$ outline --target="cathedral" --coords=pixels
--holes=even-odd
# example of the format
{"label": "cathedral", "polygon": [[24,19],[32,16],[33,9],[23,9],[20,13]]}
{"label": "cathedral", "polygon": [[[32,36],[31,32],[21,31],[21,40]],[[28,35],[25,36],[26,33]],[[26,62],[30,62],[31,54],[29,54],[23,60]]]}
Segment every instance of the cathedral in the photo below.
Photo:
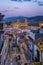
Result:
{"label": "cathedral", "polygon": [[21,22],[20,19],[19,20],[18,18],[16,24],[14,21],[11,25],[13,28],[17,28],[24,27],[28,26],[28,20],[26,18],[24,22]]}

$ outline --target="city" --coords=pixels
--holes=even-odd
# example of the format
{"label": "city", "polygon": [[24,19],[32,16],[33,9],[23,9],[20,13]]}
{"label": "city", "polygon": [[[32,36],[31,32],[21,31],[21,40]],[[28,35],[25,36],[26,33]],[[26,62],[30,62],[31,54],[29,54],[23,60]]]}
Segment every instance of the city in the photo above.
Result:
{"label": "city", "polygon": [[[28,25],[28,21],[29,20],[25,19],[24,23],[21,23],[21,22],[18,18],[16,23],[14,23],[14,22],[9,25],[1,22],[0,24],[1,26],[0,25],[1,29],[0,27],[1,31],[0,29],[1,33],[0,31],[1,40],[2,44],[0,45],[2,45],[0,51],[1,51],[0,54],[0,58],[1,62],[0,60],[1,65],[33,65],[37,63],[38,62],[42,62],[43,63],[43,22],[39,23],[39,26],[30,26]],[[2,24],[4,25],[1,25]],[[43,65],[43,64],[42,64],[42,65]]]}
{"label": "city", "polygon": [[0,65],[43,65],[43,0],[0,0]]}

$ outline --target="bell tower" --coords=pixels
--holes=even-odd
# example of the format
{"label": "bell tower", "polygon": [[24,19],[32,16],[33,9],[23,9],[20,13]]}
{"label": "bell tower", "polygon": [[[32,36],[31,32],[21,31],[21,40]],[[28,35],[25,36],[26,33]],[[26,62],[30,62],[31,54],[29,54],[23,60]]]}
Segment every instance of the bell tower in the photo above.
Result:
{"label": "bell tower", "polygon": [[28,26],[28,21],[25,17],[24,25],[25,23],[25,26]]}

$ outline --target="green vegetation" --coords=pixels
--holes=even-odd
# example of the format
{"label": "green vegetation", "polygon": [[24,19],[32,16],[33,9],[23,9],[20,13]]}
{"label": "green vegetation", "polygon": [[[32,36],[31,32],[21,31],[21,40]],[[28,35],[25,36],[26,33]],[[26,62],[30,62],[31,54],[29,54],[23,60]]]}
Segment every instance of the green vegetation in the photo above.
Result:
{"label": "green vegetation", "polygon": [[41,63],[39,62],[35,62],[35,65],[41,65]]}

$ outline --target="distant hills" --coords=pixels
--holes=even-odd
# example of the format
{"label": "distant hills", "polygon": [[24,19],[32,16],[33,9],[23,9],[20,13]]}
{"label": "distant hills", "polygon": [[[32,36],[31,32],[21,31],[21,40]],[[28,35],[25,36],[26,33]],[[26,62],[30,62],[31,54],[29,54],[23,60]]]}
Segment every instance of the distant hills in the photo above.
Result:
{"label": "distant hills", "polygon": [[15,21],[16,23],[17,19],[20,19],[22,23],[25,19],[26,17],[28,20],[29,21],[37,21],[35,22],[39,21],[43,21],[43,16],[41,16],[29,17],[18,16],[16,17],[9,17],[4,19],[6,22],[13,21],[11,22]]}
{"label": "distant hills", "polygon": [[8,23],[9,22],[17,22],[17,19],[20,19],[21,22],[24,22],[26,17],[26,19],[27,19],[30,25],[38,25],[40,24],[38,23],[43,21],[43,16],[40,16],[30,17],[18,16],[16,17],[9,17],[4,19],[4,21]]}

